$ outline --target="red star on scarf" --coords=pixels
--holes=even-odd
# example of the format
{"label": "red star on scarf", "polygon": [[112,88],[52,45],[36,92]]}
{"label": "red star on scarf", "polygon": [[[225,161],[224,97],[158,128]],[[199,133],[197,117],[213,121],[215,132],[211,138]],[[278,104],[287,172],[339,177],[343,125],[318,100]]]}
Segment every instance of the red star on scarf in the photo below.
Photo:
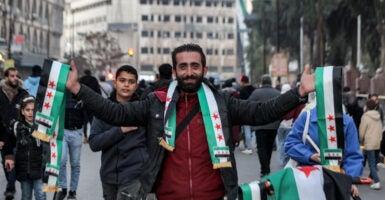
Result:
{"label": "red star on scarf", "polygon": [[330,133],[331,132],[335,131],[335,127],[334,126],[330,125],[328,129],[329,129]]}
{"label": "red star on scarf", "polygon": [[50,107],[50,106],[49,102],[48,102],[44,104],[44,107],[47,109],[51,108]]}
{"label": "red star on scarf", "polygon": [[333,136],[332,135],[329,139],[330,142],[336,142],[336,138]]}
{"label": "red star on scarf", "polygon": [[56,85],[54,81],[49,81],[49,86],[53,88],[56,86]]}
{"label": "red star on scarf", "polygon": [[330,122],[331,121],[335,119],[334,118],[333,116],[329,114],[327,118]]}
{"label": "red star on scarf", "polygon": [[52,147],[56,147],[56,145],[53,141],[51,144]]}
{"label": "red star on scarf", "polygon": [[51,157],[53,158],[56,158],[56,154],[54,153],[53,152]]}
{"label": "red star on scarf", "polygon": [[218,135],[217,137],[219,141],[223,140],[223,135]]}
{"label": "red star on scarf", "polygon": [[221,128],[220,124],[216,124],[215,127],[217,130],[221,129]]}
{"label": "red star on scarf", "polygon": [[166,97],[166,102],[170,102],[171,100],[171,98],[170,97]]}
{"label": "red star on scarf", "polygon": [[304,173],[307,178],[308,178],[311,172],[315,170],[320,170],[316,167],[312,166],[305,166],[303,167],[298,167],[298,169]]}
{"label": "red star on scarf", "polygon": [[218,114],[213,114],[214,121],[215,120],[217,120],[219,118]]}
{"label": "red star on scarf", "polygon": [[52,94],[52,93],[53,92],[48,92],[47,95],[50,99],[53,95]]}
{"label": "red star on scarf", "polygon": [[56,136],[56,132],[54,132],[52,137],[55,138]]}

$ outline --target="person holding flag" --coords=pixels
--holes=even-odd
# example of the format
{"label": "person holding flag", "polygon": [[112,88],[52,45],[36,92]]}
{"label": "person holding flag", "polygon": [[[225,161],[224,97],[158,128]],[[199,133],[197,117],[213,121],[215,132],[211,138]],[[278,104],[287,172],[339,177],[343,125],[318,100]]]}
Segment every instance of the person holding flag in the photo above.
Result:
{"label": "person holding flag", "polygon": [[[317,165],[321,164],[328,167],[335,169],[342,166],[344,173],[353,177],[357,177],[362,176],[363,168],[362,162],[363,158],[358,139],[358,132],[353,120],[350,116],[342,113],[342,93],[341,89],[342,81],[342,70],[335,67],[320,67],[316,69],[316,95],[317,103],[316,107],[310,110],[310,116],[308,126],[308,131],[305,144],[303,141],[303,131],[305,127],[307,116],[307,112],[303,112],[294,123],[293,127],[286,140],[285,147],[286,153],[293,159],[297,161],[299,166]],[[352,196],[359,196],[358,188],[352,184]]]}
{"label": "person holding flag", "polygon": [[310,67],[306,65],[301,81],[301,85],[265,103],[236,99],[227,94],[217,90],[203,77],[207,74],[206,58],[201,47],[195,44],[183,44],[172,51],[173,71],[177,80],[171,82],[168,88],[149,94],[146,99],[122,104],[113,103],[97,94],[87,87],[78,83],[78,74],[74,61],[71,62],[71,68],[66,85],[67,89],[83,101],[85,108],[92,112],[95,116],[116,126],[145,126],[147,130],[147,140],[149,159],[143,165],[140,180],[140,198],[144,200],[153,187],[156,192],[157,199],[221,199],[225,197],[232,200],[237,198],[238,188],[237,172],[234,155],[234,147],[232,142],[231,131],[231,126],[244,124],[255,125],[264,124],[278,119],[300,104],[305,103],[307,94],[314,91],[314,75],[310,74]]}

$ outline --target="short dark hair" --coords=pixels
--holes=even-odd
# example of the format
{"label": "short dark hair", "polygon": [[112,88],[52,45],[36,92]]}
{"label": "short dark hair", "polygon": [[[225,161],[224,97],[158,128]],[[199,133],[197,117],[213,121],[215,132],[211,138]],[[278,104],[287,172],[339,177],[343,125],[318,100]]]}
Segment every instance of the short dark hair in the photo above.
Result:
{"label": "short dark hair", "polygon": [[261,80],[262,85],[271,85],[272,83],[271,77],[269,75],[265,74],[266,75],[262,75]]}
{"label": "short dark hair", "polygon": [[369,100],[371,97],[377,97],[378,99],[379,95],[375,93],[370,93],[368,96]]}
{"label": "short dark hair", "polygon": [[4,76],[7,77],[9,76],[9,72],[12,71],[16,71],[18,70],[14,67],[10,67],[9,69],[8,67],[4,73]]}
{"label": "short dark hair", "polygon": [[32,68],[32,76],[40,76],[42,71],[42,68],[38,65],[34,65]]}
{"label": "short dark hair", "polygon": [[245,75],[242,75],[240,79],[241,82],[244,83],[249,83],[249,77]]}
{"label": "short dark hair", "polygon": [[136,80],[138,80],[138,75],[137,70],[132,66],[128,65],[124,65],[120,67],[119,67],[117,71],[116,72],[115,77],[117,78],[123,71],[134,75]]}
{"label": "short dark hair", "polygon": [[91,75],[91,71],[89,69],[85,69],[84,72],[85,75],[90,76]]}
{"label": "short dark hair", "polygon": [[161,65],[160,65],[158,69],[159,71],[159,78],[162,79],[171,79],[172,75],[172,66],[170,64],[166,63],[165,63]]}
{"label": "short dark hair", "polygon": [[375,109],[377,105],[375,101],[371,99],[368,99],[366,103],[367,110],[374,110]]}
{"label": "short dark hair", "polygon": [[104,75],[100,75],[99,78],[100,81],[103,82],[105,81],[105,76]]}
{"label": "short dark hair", "polygon": [[199,45],[191,43],[189,43],[180,46],[174,49],[172,53],[172,61],[173,67],[175,70],[177,64],[176,57],[177,54],[183,52],[190,52],[190,51],[194,52],[198,52],[201,56],[201,62],[203,67],[206,67],[206,57],[202,49]]}

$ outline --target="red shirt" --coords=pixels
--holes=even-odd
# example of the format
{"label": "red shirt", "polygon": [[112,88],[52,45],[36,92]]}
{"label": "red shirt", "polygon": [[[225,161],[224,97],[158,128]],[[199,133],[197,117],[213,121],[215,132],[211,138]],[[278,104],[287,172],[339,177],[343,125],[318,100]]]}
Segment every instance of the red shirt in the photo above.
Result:
{"label": "red shirt", "polygon": [[[173,152],[168,152],[158,181],[158,185],[156,193],[159,200],[182,199],[200,199],[204,200],[217,199],[224,197],[225,191],[219,170],[214,170],[211,160],[201,112],[198,112],[178,137],[175,143],[175,148]],[[177,124],[179,124],[195,105],[199,103],[198,98],[196,94],[188,94],[182,93],[177,104]]]}

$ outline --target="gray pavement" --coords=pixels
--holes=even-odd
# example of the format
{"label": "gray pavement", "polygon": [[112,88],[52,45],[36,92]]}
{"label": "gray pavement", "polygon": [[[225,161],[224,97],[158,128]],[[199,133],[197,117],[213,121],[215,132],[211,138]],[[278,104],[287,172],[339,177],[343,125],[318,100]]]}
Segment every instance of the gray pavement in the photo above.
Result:
{"label": "gray pavement", "polygon": [[[79,200],[89,200],[102,199],[102,189],[99,177],[100,159],[100,153],[93,153],[89,148],[88,144],[84,144],[82,149],[81,168],[81,174],[77,194]],[[235,154],[237,162],[237,166],[239,179],[239,183],[246,183],[260,179],[259,178],[259,174],[260,168],[257,156],[255,152],[251,155],[246,155],[241,153],[242,147],[235,149]],[[360,185],[359,187],[362,199],[373,200],[380,200],[385,199],[385,169],[379,169],[379,175],[381,180],[382,190],[371,190],[368,185]],[[278,162],[278,152],[274,150],[271,162],[271,168],[272,172],[276,171],[280,169]],[[2,193],[5,189],[5,178],[2,170],[0,170],[0,200],[4,199]],[[16,199],[20,199],[20,187],[18,182],[17,187]],[[52,199],[54,193],[47,193],[47,199]],[[366,167],[364,172],[364,176],[368,176],[369,172],[368,168]]]}

